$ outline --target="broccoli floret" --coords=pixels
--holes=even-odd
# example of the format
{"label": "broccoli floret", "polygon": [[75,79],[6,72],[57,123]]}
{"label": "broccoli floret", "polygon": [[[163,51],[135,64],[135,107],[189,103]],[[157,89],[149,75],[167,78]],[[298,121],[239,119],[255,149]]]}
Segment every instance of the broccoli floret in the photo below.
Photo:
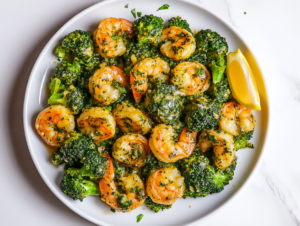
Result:
{"label": "broccoli floret", "polygon": [[74,200],[78,200],[83,201],[83,199],[90,195],[100,195],[99,188],[97,184],[97,183],[85,179],[79,174],[75,174],[66,172],[64,175],[60,185],[61,189],[63,192]]}
{"label": "broccoli floret", "polygon": [[158,44],[158,40],[162,33],[162,31],[164,27],[164,22],[162,18],[154,16],[155,15],[145,15],[134,21],[133,27],[135,35],[137,36],[139,43],[150,43],[156,46]]}
{"label": "broccoli floret", "polygon": [[53,105],[62,105],[68,107],[74,114],[78,114],[84,106],[86,101],[86,96],[81,89],[77,88],[72,85],[68,86],[69,85],[62,85],[60,79],[56,78],[52,78],[50,84],[50,97],[48,100],[48,104]]}
{"label": "broccoli floret", "polygon": [[222,79],[219,83],[213,84],[210,85],[209,89],[205,92],[211,99],[216,100],[221,103],[223,103],[227,101],[228,100],[231,93],[228,81],[226,75],[224,75]]}
{"label": "broccoli floret", "polygon": [[90,61],[91,57],[93,56],[94,50],[93,41],[93,37],[91,33],[89,32],[84,31],[80,30],[77,30],[69,34],[63,39],[62,44],[61,46],[58,46],[55,52],[56,54],[59,58],[62,58],[66,55],[64,54],[71,51],[73,53],[74,57],[77,57],[87,62]]}
{"label": "broccoli floret", "polygon": [[60,150],[63,155],[63,159],[65,163],[69,166],[75,166],[82,165],[82,160],[86,155],[87,152],[92,152],[97,151],[96,147],[91,138],[80,133],[74,132],[73,132],[65,136],[65,143],[61,148]]}
{"label": "broccoli floret", "polygon": [[184,98],[179,94],[175,94],[179,91],[174,85],[168,84],[160,84],[152,90],[148,90],[145,102],[145,106],[148,112],[149,116],[159,123],[163,123],[168,125],[172,125],[178,122],[182,111],[183,107]]}
{"label": "broccoli floret", "polygon": [[146,58],[157,57],[155,56],[160,56],[160,54],[159,50],[155,47],[149,44],[140,44],[135,42],[131,42],[133,43],[130,43],[126,50],[125,55],[124,53],[125,66],[124,70],[125,74],[129,75],[130,73],[130,71],[134,65],[136,63]]}
{"label": "broccoli floret", "polygon": [[73,64],[69,63],[65,60],[62,60],[60,64],[56,67],[56,71],[54,77],[60,79],[63,84],[67,85],[71,85],[76,83],[80,74],[82,70],[80,63],[78,61],[74,61]]}
{"label": "broccoli floret", "polygon": [[253,144],[248,142],[248,140],[250,140],[252,138],[254,130],[247,132],[241,135],[234,136],[234,139],[236,150],[247,148],[254,148]]}
{"label": "broccoli floret", "polygon": [[180,167],[182,175],[185,179],[184,180],[186,188],[184,194],[184,198],[189,197],[197,198],[198,197],[204,197],[210,194],[221,192],[224,188],[224,186],[228,184],[230,180],[232,180],[236,166],[236,158],[232,165],[228,167],[223,171],[217,169],[213,166],[209,164],[209,159],[204,156],[197,156],[193,155],[188,158],[180,160]]}
{"label": "broccoli floret", "polygon": [[168,209],[172,207],[172,205],[166,205],[154,203],[150,197],[148,196],[145,201],[146,206],[152,210],[156,213],[160,211],[161,210],[163,211],[164,209]]}
{"label": "broccoli floret", "polygon": [[206,54],[206,58],[207,60],[206,64],[210,69],[212,73],[213,83],[218,83],[222,80],[226,67],[226,55],[228,51],[228,45],[225,38],[220,36],[219,34],[208,29],[206,30],[202,30],[198,32],[195,36],[196,43],[197,45],[197,49],[202,53]]}
{"label": "broccoli floret", "polygon": [[198,99],[198,101],[192,103],[187,105],[185,113],[185,122],[187,126],[190,130],[194,132],[198,132],[205,129],[211,129],[216,127],[218,123],[221,111],[222,106],[223,105],[216,101],[212,101],[203,97]]}
{"label": "broccoli floret", "polygon": [[63,154],[59,151],[61,150],[56,150],[58,151],[53,152],[51,155],[50,159],[53,164],[57,167],[62,164],[64,163],[63,156]]}
{"label": "broccoli floret", "polygon": [[189,25],[186,20],[184,20],[179,16],[175,17],[173,17],[169,20],[169,24],[168,27],[175,26],[179,27],[186,30],[192,34],[194,33],[191,30]]}

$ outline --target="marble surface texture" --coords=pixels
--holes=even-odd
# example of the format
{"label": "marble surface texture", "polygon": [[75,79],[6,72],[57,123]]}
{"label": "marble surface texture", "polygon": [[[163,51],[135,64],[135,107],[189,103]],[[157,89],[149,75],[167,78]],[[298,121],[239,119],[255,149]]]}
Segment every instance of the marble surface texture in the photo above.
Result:
{"label": "marble surface texture", "polygon": [[[300,75],[299,71],[300,33],[299,27],[300,17],[300,0],[199,0],[200,3],[212,9],[228,20],[233,25],[246,37],[256,53],[265,73],[270,93],[271,117],[271,129],[269,145],[263,163],[249,185],[238,197],[215,215],[201,225],[206,226],[222,225],[239,226],[265,225],[280,226],[300,226],[300,168],[298,164],[300,157],[299,141],[300,115]],[[87,226],[92,224],[74,213],[61,203],[46,186],[40,177],[30,157],[23,131],[22,110],[25,88],[32,67],[38,55],[51,36],[68,20],[82,10],[99,1],[93,0],[53,0],[49,1],[29,0],[18,0],[6,1],[2,0],[0,4],[0,25],[1,29],[0,42],[0,75],[1,79],[0,88],[0,148],[1,152],[0,163],[1,192],[0,213],[0,225],[32,225],[55,226],[70,225]]]}

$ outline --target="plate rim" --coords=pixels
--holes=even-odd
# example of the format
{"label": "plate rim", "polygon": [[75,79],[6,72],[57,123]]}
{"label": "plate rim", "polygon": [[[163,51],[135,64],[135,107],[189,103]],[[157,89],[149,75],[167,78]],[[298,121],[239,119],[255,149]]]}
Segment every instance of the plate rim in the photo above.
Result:
{"label": "plate rim", "polygon": [[[268,108],[267,117],[267,126],[265,136],[265,140],[262,146],[260,155],[256,161],[255,165],[248,177],[243,183],[239,189],[230,197],[224,202],[212,211],[202,217],[199,218],[184,225],[194,225],[205,221],[211,217],[239,196],[240,194],[248,185],[258,170],[267,151],[269,141],[271,126],[271,116],[272,118],[271,109],[271,103],[269,89],[267,83],[267,79],[264,73],[263,67],[261,65],[259,61],[257,61],[257,57],[251,46],[244,36],[240,32],[236,27],[232,25],[229,21],[218,14],[201,3],[194,0],[172,0],[174,1],[187,3],[195,6],[205,11],[225,24],[242,40],[250,51],[261,73],[264,84],[265,92],[267,103]],[[31,157],[39,174],[48,187],[57,198],[65,205],[70,209],[80,216],[91,222],[97,224],[101,223],[101,226],[113,226],[113,225],[102,221],[102,219],[96,219],[86,214],[72,205],[67,203],[61,193],[57,192],[47,177],[43,172],[39,163],[33,151],[32,152],[33,148],[30,142],[29,136],[27,130],[29,129],[26,124],[27,114],[27,107],[29,92],[29,87],[32,82],[33,76],[39,64],[49,47],[52,42],[57,39],[57,37],[61,31],[79,17],[93,10],[94,8],[103,6],[109,4],[115,4],[123,0],[104,0],[94,4],[85,9],[78,13],[70,19],[62,26],[61,26],[49,40],[39,55],[32,69],[27,83],[26,88],[23,106],[23,124],[26,141]]]}

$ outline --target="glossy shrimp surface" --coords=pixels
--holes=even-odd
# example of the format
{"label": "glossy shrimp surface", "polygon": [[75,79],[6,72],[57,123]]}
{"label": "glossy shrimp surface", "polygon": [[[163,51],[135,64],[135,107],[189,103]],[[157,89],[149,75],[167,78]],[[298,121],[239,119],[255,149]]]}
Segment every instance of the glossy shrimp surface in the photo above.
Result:
{"label": "glossy shrimp surface", "polygon": [[148,78],[150,82],[167,82],[169,79],[169,75],[170,67],[169,67],[167,62],[163,60],[158,57],[154,58],[147,58],[137,63],[133,68],[130,73],[130,82],[134,98],[136,102],[140,102],[142,98],[143,95],[145,95],[148,89]]}
{"label": "glossy shrimp surface", "polygon": [[227,133],[215,131],[216,130],[204,130],[200,135],[198,143],[202,151],[205,152],[213,148],[214,154],[214,162],[216,166],[222,170],[226,169],[227,167],[231,165],[234,159],[236,150],[234,144],[233,136]]}
{"label": "glossy shrimp surface", "polygon": [[179,87],[180,91],[184,93],[189,96],[191,95],[195,95],[197,93],[202,93],[208,89],[209,87],[210,74],[204,65],[201,64],[197,62],[185,62],[178,64],[171,72],[171,83],[172,83],[178,87]]}
{"label": "glossy shrimp surface", "polygon": [[94,33],[94,41],[96,44],[96,48],[97,48],[100,55],[106,58],[112,58],[123,55],[125,53],[126,49],[126,48],[125,44],[123,40],[123,35],[127,33],[130,37],[132,35],[133,31],[132,29],[133,23],[125,19],[117,18],[107,18],[103,20],[102,20],[98,26]]}
{"label": "glossy shrimp surface", "polygon": [[69,109],[63,106],[58,105],[54,105],[43,110],[38,116],[35,123],[35,127],[38,133],[43,140],[46,144],[52,147],[61,147],[64,143],[64,137],[69,133],[73,131],[75,127],[75,123],[74,118]]}
{"label": "glossy shrimp surface", "polygon": [[140,168],[145,165],[145,161],[148,156],[149,156],[150,152],[148,141],[145,137],[139,134],[126,134],[117,140],[113,146],[113,150],[112,154],[115,160],[116,160],[124,164],[124,166],[125,166],[133,168]]}
{"label": "glossy shrimp surface", "polygon": [[80,130],[83,134],[87,134],[93,137],[95,143],[103,141],[113,137],[115,133],[115,130],[116,124],[112,115],[111,112],[104,108],[98,107],[92,107],[92,108],[84,110],[77,120],[77,123]]}
{"label": "glossy shrimp surface", "polygon": [[225,103],[222,109],[221,116],[219,123],[220,128],[225,131],[233,135],[237,135],[245,133],[253,130],[255,126],[256,122],[255,118],[252,114],[250,110],[239,104],[235,102],[227,102],[229,103]]}
{"label": "glossy shrimp surface", "polygon": [[114,182],[114,169],[112,161],[108,153],[104,153],[104,157],[108,157],[109,161],[107,168],[106,173],[99,183],[99,188],[101,196],[101,199],[114,209],[118,211],[127,212],[135,209],[143,204],[145,200],[145,190],[143,182],[137,174],[132,174],[126,177],[119,178],[118,182]]}
{"label": "glossy shrimp surface", "polygon": [[119,105],[113,110],[113,115],[118,127],[122,132],[127,133],[140,133],[144,135],[150,131],[152,127],[151,126],[148,116],[138,109],[135,108],[125,103],[123,103]]}
{"label": "glossy shrimp surface", "polygon": [[118,83],[118,86],[129,86],[129,76],[126,76],[123,72],[123,70],[115,66],[106,66],[106,64],[102,64],[100,69],[96,70],[89,80],[89,90],[93,97],[102,105],[108,105],[118,100],[121,94],[118,88],[114,86],[114,83]]}
{"label": "glossy shrimp surface", "polygon": [[180,173],[176,167],[168,167],[170,168],[166,168],[158,169],[152,172],[149,177],[147,181],[146,189],[147,195],[151,198],[153,202],[160,204],[168,205],[172,205],[177,199],[182,197],[184,192],[185,187],[184,184],[184,177],[182,177]]}
{"label": "glossy shrimp surface", "polygon": [[194,38],[192,34],[186,30],[175,26],[172,26],[172,27],[164,29],[163,28],[162,35],[160,38],[160,42],[165,43],[161,46],[160,50],[162,54],[172,59],[177,61],[185,59],[191,56],[191,54],[195,51],[196,45],[195,39]]}
{"label": "glossy shrimp surface", "polygon": [[161,124],[155,127],[152,131],[151,137],[149,140],[149,144],[152,151],[156,158],[161,161],[168,163],[169,162],[175,162],[183,158],[189,157],[195,149],[196,138],[197,134],[196,132],[189,132],[188,129],[184,129],[179,136],[177,143],[173,139],[177,137],[177,135],[172,127],[172,126]]}

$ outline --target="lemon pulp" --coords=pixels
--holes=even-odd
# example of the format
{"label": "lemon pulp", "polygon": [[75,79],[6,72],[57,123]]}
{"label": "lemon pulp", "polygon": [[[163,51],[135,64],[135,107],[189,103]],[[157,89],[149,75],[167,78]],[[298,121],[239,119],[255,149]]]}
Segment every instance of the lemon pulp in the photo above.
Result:
{"label": "lemon pulp", "polygon": [[240,104],[249,109],[256,110],[261,110],[260,101],[259,95],[255,79],[252,72],[250,67],[246,59],[243,55],[239,48],[236,52],[230,52],[227,56],[227,75],[229,83],[232,93],[234,97]]}

